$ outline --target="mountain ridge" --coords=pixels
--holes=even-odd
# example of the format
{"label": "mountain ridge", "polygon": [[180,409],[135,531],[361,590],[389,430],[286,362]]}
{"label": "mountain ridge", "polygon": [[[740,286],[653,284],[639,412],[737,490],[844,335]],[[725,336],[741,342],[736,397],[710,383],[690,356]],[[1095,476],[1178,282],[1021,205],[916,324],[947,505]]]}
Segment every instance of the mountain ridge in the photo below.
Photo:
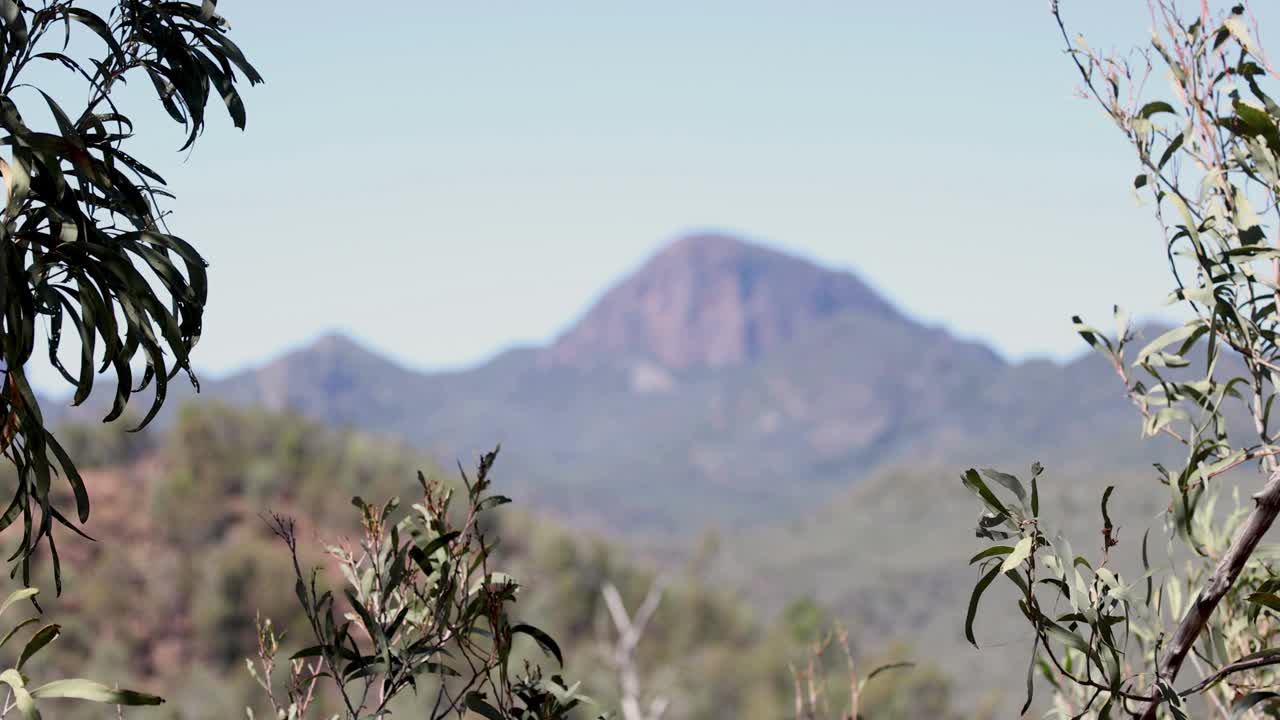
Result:
{"label": "mountain ridge", "polygon": [[[1066,363],[1010,363],[984,343],[957,338],[944,328],[924,325],[899,310],[855,276],[739,239],[699,234],[673,243],[613,286],[555,341],[545,346],[507,351],[471,368],[424,373],[396,363],[341,333],[331,333],[257,367],[205,382],[202,397],[226,403],[289,410],[335,425],[393,435],[452,464],[502,443],[509,466],[522,469],[513,491],[578,524],[627,533],[686,535],[707,524],[727,526],[787,517],[888,467],[907,462],[966,462],[1066,458],[1126,425],[1130,416],[1105,364],[1092,357]],[[623,329],[615,336],[587,329],[612,323]],[[666,316],[675,316],[669,327],[653,328]]]}

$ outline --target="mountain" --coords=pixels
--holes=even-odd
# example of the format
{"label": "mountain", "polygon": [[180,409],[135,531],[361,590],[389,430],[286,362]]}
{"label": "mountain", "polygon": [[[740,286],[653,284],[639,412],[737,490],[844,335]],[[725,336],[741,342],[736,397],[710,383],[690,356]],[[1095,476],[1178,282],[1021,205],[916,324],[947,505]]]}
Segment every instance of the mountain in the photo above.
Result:
{"label": "mountain", "polygon": [[752,363],[826,319],[849,310],[902,321],[896,310],[851,273],[830,271],[816,264],[726,235],[698,234],[677,240],[604,295],[587,314],[547,350],[552,363],[581,367],[622,357],[651,361],[668,370],[735,367]]}
{"label": "mountain", "polygon": [[882,298],[855,276],[727,236],[700,234],[677,240],[611,289],[549,347],[512,350],[469,370],[426,374],[397,365],[343,337],[333,334],[257,368],[205,384],[204,398],[294,411],[334,424],[398,437],[451,463],[502,443],[516,494],[579,525],[639,536],[684,537],[710,526],[733,527],[793,519],[879,471],[904,464],[961,464],[1065,460],[1079,467],[1107,448],[1106,463],[1138,463],[1142,453],[1110,453],[1136,434],[1132,415],[1109,368],[1092,356],[1064,365],[1043,361],[1009,364],[986,346],[919,323]]}

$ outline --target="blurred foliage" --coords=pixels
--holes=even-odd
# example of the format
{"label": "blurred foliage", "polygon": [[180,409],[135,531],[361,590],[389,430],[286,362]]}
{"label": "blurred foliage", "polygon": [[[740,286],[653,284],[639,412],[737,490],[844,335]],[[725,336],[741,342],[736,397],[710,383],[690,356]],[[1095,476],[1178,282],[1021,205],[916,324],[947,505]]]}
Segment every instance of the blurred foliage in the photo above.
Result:
{"label": "blurred foliage", "polygon": [[[259,718],[265,711],[243,659],[259,655],[256,615],[270,616],[286,650],[305,642],[306,620],[294,607],[287,552],[271,535],[263,510],[286,513],[296,519],[298,538],[323,541],[301,543],[303,566],[325,560],[307,546],[355,541],[362,531],[349,503],[351,496],[388,497],[411,490],[417,469],[448,487],[461,488],[458,476],[399,444],[362,434],[332,430],[300,416],[195,404],[184,407],[167,432],[145,431],[146,453],[92,468],[102,498],[89,529],[110,542],[70,544],[65,550],[77,592],[56,602],[62,612],[76,612],[82,626],[48,651],[58,668],[81,668],[85,659],[106,678],[120,677],[123,667],[166,690],[169,701],[159,717],[195,720],[243,716],[243,706],[255,703]],[[665,596],[636,651],[648,684],[672,699],[667,718],[734,718],[773,720],[793,713],[793,682],[788,665],[800,661],[831,615],[803,596],[777,618],[763,618],[693,564],[659,571],[602,539],[576,535],[544,519],[505,505],[483,523],[486,537],[501,539],[492,553],[492,565],[526,582],[516,607],[518,620],[540,627],[559,642],[566,661],[564,672],[605,709],[618,706],[617,678],[604,660],[611,629],[600,591],[605,582],[615,583],[628,604],[638,603],[659,574],[666,580]],[[884,675],[868,688],[862,706],[866,718],[889,720],[946,717],[954,688],[935,666]],[[86,442],[112,447],[111,426],[80,427]],[[898,647],[882,655],[858,656],[868,667],[901,659],[908,651]],[[139,512],[134,497],[151,497],[150,506]],[[327,581],[342,583],[336,571]]]}
{"label": "blurred foliage", "polygon": [[[11,610],[14,614],[29,604],[37,610],[36,615],[14,623],[6,629],[0,640],[0,651],[4,658],[0,665],[0,685],[4,686],[5,697],[0,706],[0,718],[16,711],[24,720],[41,720],[43,712],[49,712],[49,700],[80,700],[117,706],[118,711],[124,706],[162,705],[165,701],[160,697],[130,690],[125,690],[82,678],[70,678],[34,685],[29,674],[32,661],[62,635],[61,625],[43,622],[35,598],[40,592],[35,588],[26,588],[10,593],[0,605],[0,616]],[[23,636],[28,637],[20,648],[9,643]]]}
{"label": "blurred foliage", "polygon": [[256,621],[259,615],[295,621],[285,630],[301,632],[304,628],[284,581],[292,575],[292,568],[288,558],[281,553],[278,544],[250,535],[242,539],[230,537],[207,556],[196,579],[191,619],[195,636],[200,639],[195,646],[199,654],[216,666],[227,666],[242,660],[257,641]]}
{"label": "blurred foliage", "polygon": [[[81,468],[93,468],[116,464],[129,464],[145,458],[153,449],[153,434],[129,432],[119,425],[104,426],[97,424],[75,423],[58,427],[58,433],[63,447]],[[139,418],[127,411],[120,424],[133,426]]]}

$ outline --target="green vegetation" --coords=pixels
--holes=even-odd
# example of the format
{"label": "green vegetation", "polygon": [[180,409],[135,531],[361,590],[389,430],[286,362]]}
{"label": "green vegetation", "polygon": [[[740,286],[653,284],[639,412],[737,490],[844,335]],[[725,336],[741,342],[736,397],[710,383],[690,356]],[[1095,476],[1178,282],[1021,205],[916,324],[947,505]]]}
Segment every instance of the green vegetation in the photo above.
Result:
{"label": "green vegetation", "polygon": [[[61,564],[54,537],[55,524],[79,533],[91,510],[88,489],[72,458],[50,431],[26,373],[38,345],[74,391],[77,405],[89,398],[97,374],[110,372],[116,379],[115,401],[106,421],[121,417],[133,392],[153,385],[153,401],[139,425],[146,425],[165,402],[167,383],[183,370],[193,379],[188,355],[200,336],[207,285],[203,259],[189,243],[167,232],[158,199],[168,196],[163,178],[127,152],[135,124],[116,102],[126,81],[148,75],[160,105],[189,132],[184,150],[200,135],[211,95],[221,98],[237,127],[244,127],[245,111],[237,89],[241,73],[253,84],[262,80],[226,34],[227,22],[215,12],[215,3],[124,1],[91,9],[75,2],[0,0],[0,142],[8,151],[0,161],[5,197],[0,219],[0,451],[9,463],[12,499],[0,520],[0,532],[21,526],[16,549],[8,558],[24,586],[31,585],[33,564],[48,564],[58,596],[62,593]],[[15,711],[26,720],[38,720],[49,699],[74,699],[125,706],[161,704],[162,698],[75,678],[34,686],[28,677],[29,663],[63,633],[58,624],[42,624],[39,615],[12,626],[0,646],[38,626],[0,677],[7,691],[0,715]],[[82,104],[61,104],[40,68],[65,71],[72,89],[83,92]],[[35,587],[10,593],[0,612],[24,601],[40,611]],[[64,330],[73,335],[78,363],[63,364]],[[135,383],[131,365],[136,359],[146,363],[143,377]],[[120,442],[106,452],[120,452],[129,444]],[[43,543],[48,555],[36,556]]]}
{"label": "green vegetation", "polygon": [[[768,613],[780,612],[796,593],[810,593],[830,614],[851,626],[857,646],[888,647],[898,642],[923,651],[919,656],[949,671],[955,679],[952,695],[955,705],[964,709],[999,708],[998,718],[1015,715],[1020,704],[1030,632],[1008,622],[1009,608],[997,603],[982,608],[978,621],[982,651],[975,650],[963,636],[964,600],[973,583],[973,571],[955,558],[972,556],[984,547],[973,535],[973,515],[963,512],[973,497],[953,479],[954,470],[926,465],[885,472],[857,484],[852,490],[826,502],[803,519],[726,537],[725,543],[738,551],[717,556],[714,575],[728,586],[749,587],[753,603]],[[1124,547],[1135,547],[1166,501],[1144,492],[1143,476],[1130,472],[1097,473],[1069,465],[1051,466],[1038,485],[1043,506],[1054,509],[1056,528],[1091,548],[1099,537],[1098,499],[1107,486],[1115,486],[1109,505]],[[1137,557],[1114,558],[1126,572],[1142,569]],[[1153,558],[1164,550],[1152,545]]]}
{"label": "green vegetation", "polygon": [[1097,358],[1085,357],[1064,366],[1047,361],[1008,364],[987,348],[901,316],[888,318],[854,308],[819,322],[749,365],[712,371],[673,371],[671,392],[635,392],[626,359],[606,358],[594,369],[546,367],[546,349],[513,351],[476,368],[431,375],[402,368],[343,338],[330,337],[261,368],[205,383],[201,396],[248,408],[265,403],[338,425],[392,435],[413,446],[468,458],[500,441],[513,472],[511,492],[544,511],[636,541],[675,538],[680,551],[702,529],[771,524],[806,515],[824,499],[866,479],[908,465],[977,463],[993,458],[1022,465],[1038,459],[1050,466],[1117,472],[1148,467],[1150,451],[1125,441],[1133,431],[1125,401],[1110,389],[1113,371]]}
{"label": "green vegetation", "polygon": [[[524,661],[512,639],[521,634],[566,666],[560,645],[538,626],[556,627],[583,658],[563,669],[593,675],[592,645],[600,641],[601,597],[618,629],[626,628],[624,598],[649,574],[624,562],[605,544],[577,542],[528,518],[492,519],[492,510],[508,499],[488,493],[493,455],[485,455],[475,479],[433,472],[414,511],[357,498],[391,496],[421,463],[389,442],[322,429],[299,418],[217,408],[185,411],[163,438],[72,426],[57,440],[27,379],[28,365],[39,347],[73,390],[76,406],[88,401],[99,373],[116,381],[107,423],[125,416],[134,393],[151,392],[137,429],[147,426],[167,401],[170,381],[183,372],[197,388],[189,357],[201,334],[208,284],[201,253],[164,226],[165,181],[130,153],[135,124],[117,103],[126,80],[147,76],[161,107],[187,131],[185,150],[201,135],[210,98],[221,99],[237,128],[246,123],[238,86],[263,80],[230,38],[214,1],[123,0],[90,9],[74,1],[0,1],[0,120],[5,201],[0,229],[0,450],[10,462],[13,497],[0,527],[17,545],[14,572],[30,585],[33,569],[50,569],[58,597],[50,606],[84,620],[74,631],[27,619],[0,643],[38,626],[0,677],[9,694],[0,711],[38,720],[45,701],[66,698],[121,705],[160,705],[161,698],[77,678],[30,685],[29,668],[91,668],[113,677],[124,667],[172,695],[168,717],[238,716],[256,689],[264,690],[273,715],[292,718],[333,711],[352,720],[385,717],[433,684],[436,716],[558,719],[581,714],[579,687]],[[655,631],[642,648],[634,632],[618,641],[619,698],[595,671],[603,702],[633,716],[636,679],[641,671],[668,696],[677,717],[777,717],[788,689],[778,670],[790,652],[815,641],[816,608],[792,611],[777,628],[765,628],[690,571],[642,610]],[[945,712],[947,687],[938,675],[915,674],[914,697],[851,703],[883,718]],[[46,64],[84,86],[84,104],[70,105],[33,83],[32,67]],[[340,572],[302,569],[318,560],[299,539],[345,531],[361,536],[357,546],[329,545]],[[524,567],[550,590],[516,606],[518,586],[489,563]],[[105,544],[55,544],[55,525],[108,538]],[[281,644],[310,633],[310,648],[278,661]],[[362,519],[354,524],[337,509],[353,494]],[[449,500],[465,487],[466,509],[455,518]],[[350,583],[342,598],[321,589],[337,578]],[[3,609],[36,596],[30,587],[13,593]],[[63,561],[77,590],[63,597]],[[547,616],[535,625],[513,615],[527,610]],[[277,694],[276,664],[288,669],[282,694]],[[453,414],[492,424],[492,412]],[[297,518],[263,520],[268,506]],[[77,718],[93,711],[83,705],[58,715]],[[514,548],[498,548],[496,538],[517,538]],[[340,399],[366,408],[368,395]]]}
{"label": "green vegetation", "polygon": [[[353,495],[387,498],[417,489],[416,470],[461,491],[460,478],[398,444],[359,433],[333,430],[298,416],[204,404],[184,407],[172,427],[161,436],[147,430],[149,451],[126,461],[85,469],[102,490],[89,531],[111,541],[68,545],[68,579],[77,589],[53,607],[80,620],[47,654],[54,669],[83,668],[86,657],[95,673],[109,679],[128,673],[167,692],[165,717],[199,719],[240,715],[249,704],[264,718],[264,697],[245,669],[245,658],[259,658],[258,616],[271,619],[284,657],[314,642],[293,592],[288,552],[262,516],[264,509],[294,517],[303,570],[325,562],[324,545],[356,542],[363,534],[359,516],[346,500]],[[667,718],[776,718],[792,712],[793,681],[788,664],[803,662],[809,647],[837,617],[803,598],[788,611],[759,615],[694,566],[662,569],[630,559],[606,540],[573,534],[548,521],[507,505],[486,513],[485,536],[500,539],[489,565],[524,581],[512,617],[540,628],[557,641],[565,659],[563,674],[596,702],[589,715],[619,707],[618,674],[608,661],[614,631],[601,589],[607,582],[616,585],[626,607],[635,608],[657,580],[663,583],[662,598],[635,653],[645,686],[671,700]],[[865,717],[886,720],[945,716],[954,687],[931,662],[918,668],[880,675],[868,686],[862,706]],[[860,666],[871,668],[910,656],[907,648],[871,643],[882,652],[856,655]],[[91,443],[110,448],[118,428],[99,426],[73,429]],[[170,516],[174,496],[194,492],[200,498],[181,505],[203,510]],[[840,687],[842,660],[832,654],[829,686]],[[321,579],[336,588],[344,578],[333,562]],[[138,510],[131,499],[139,494],[153,498],[149,509]],[[504,485],[501,462],[494,471],[498,490]],[[520,651],[532,659],[540,655],[535,646]],[[865,648],[855,631],[854,650]],[[278,681],[286,683],[282,657]]]}
{"label": "green vegetation", "polygon": [[[1062,718],[1155,717],[1262,718],[1280,715],[1276,612],[1280,612],[1277,545],[1263,541],[1280,511],[1280,448],[1273,439],[1272,405],[1280,391],[1280,251],[1268,243],[1265,220],[1280,204],[1280,107],[1264,89],[1280,78],[1267,64],[1242,5],[1214,17],[1206,7],[1185,18],[1171,2],[1156,2],[1151,52],[1129,59],[1097,54],[1081,38],[1071,39],[1055,4],[1055,16],[1089,96],[1098,102],[1134,147],[1141,170],[1132,186],[1150,198],[1166,244],[1159,257],[1171,270],[1173,288],[1169,298],[1188,320],[1138,347],[1126,314],[1117,308],[1114,333],[1106,333],[1075,319],[1080,336],[1108,361],[1140,416],[1144,436],[1169,438],[1184,449],[1179,464],[1155,464],[1156,483],[1145,490],[1162,503],[1163,527],[1123,544],[1110,505],[1112,486],[1101,492],[1095,533],[1084,537],[1050,529],[1062,512],[1039,493],[1046,477],[1038,464],[1021,477],[993,470],[967,471],[962,480],[983,506],[976,533],[985,545],[969,562],[980,569],[965,621],[965,636],[976,645],[974,617],[995,582],[1010,589],[1031,636],[1024,714],[1034,701],[1036,672],[1053,688],[1053,714]],[[1145,84],[1155,66],[1167,72],[1173,92],[1151,96]],[[1115,559],[1123,552],[1141,559],[1139,572],[1124,571]]]}
{"label": "green vegetation", "polygon": [[340,595],[325,588],[319,567],[303,571],[295,521],[275,514],[269,524],[289,549],[298,603],[315,643],[291,655],[287,701],[277,701],[271,672],[279,640],[266,621],[258,625],[260,675],[252,663],[249,670],[265,691],[275,716],[305,717],[320,700],[315,688],[321,678],[340,700],[339,707],[350,718],[383,718],[410,692],[418,713],[437,720],[473,712],[491,719],[555,720],[567,717],[585,701],[559,674],[544,675],[543,667],[525,658],[523,673],[512,669],[518,658],[516,639],[526,637],[562,667],[565,659],[556,641],[536,626],[514,620],[510,614],[522,587],[514,577],[491,569],[491,555],[497,541],[488,531],[490,511],[511,501],[490,491],[496,451],[484,454],[473,477],[462,474],[461,504],[454,506],[455,489],[419,474],[422,498],[403,514],[397,497],[375,506],[357,496],[352,499],[362,518],[359,544],[330,545],[327,549],[347,581]]}
{"label": "green vegetation", "polygon": [[[1026,642],[1024,716],[1036,703],[1037,672],[1052,691],[1047,709],[1061,718],[1280,717],[1278,546],[1262,542],[1280,512],[1280,449],[1270,415],[1280,387],[1280,250],[1268,244],[1266,218],[1280,207],[1280,105],[1263,89],[1280,79],[1259,48],[1243,7],[1186,21],[1169,2],[1155,1],[1153,52],[1134,61],[1096,54],[1058,23],[1086,89],[1133,144],[1142,169],[1132,186],[1152,196],[1175,286],[1169,298],[1190,319],[1131,352],[1139,335],[1118,309],[1114,336],[1075,320],[1078,331],[1103,357],[1062,368],[1006,364],[988,350],[904,318],[858,283],[792,260],[784,274],[807,288],[852,287],[839,313],[804,295],[774,325],[805,328],[740,353],[741,364],[652,366],[643,343],[616,357],[594,348],[510,353],[475,371],[422,377],[333,340],[300,362],[217,384],[215,395],[235,405],[186,405],[162,434],[69,424],[56,439],[26,376],[45,326],[49,359],[84,404],[99,373],[116,380],[107,422],[126,416],[133,394],[150,392],[149,408],[130,418],[141,430],[171,397],[168,382],[190,369],[208,292],[203,258],[163,225],[164,180],[125,151],[134,132],[113,91],[146,74],[161,105],[195,143],[215,94],[239,128],[246,122],[238,84],[262,79],[229,38],[214,1],[120,0],[94,12],[74,2],[0,0],[0,123],[5,200],[0,228],[0,448],[14,495],[0,522],[24,586],[47,569],[58,592],[47,608],[81,618],[73,629],[30,617],[0,639],[1,712],[35,720],[58,698],[136,707],[165,701],[113,685],[123,671],[171,697],[162,717],[375,720],[392,716],[565,720],[619,709],[624,720],[671,718],[959,718],[954,707],[996,708],[1014,675],[1006,657],[987,663],[961,647],[995,624],[1009,648]],[[496,495],[495,453],[473,453],[494,432],[520,435],[511,493],[536,488],[543,506],[649,537],[688,562],[635,560],[604,539],[572,534]],[[987,454],[1018,462],[1037,450],[1066,466],[1048,475],[1038,462],[1022,477],[990,469],[965,471],[962,486],[939,492],[926,467]],[[1102,376],[1118,375],[1157,447],[1114,452],[1118,403],[1103,394]],[[691,521],[773,523],[772,529],[687,551]],[[33,65],[67,69],[88,97],[73,109],[28,82]],[[957,496],[967,489],[982,503],[968,570],[957,567]],[[480,455],[476,473],[445,471],[401,443]],[[1153,459],[1161,490],[1150,494],[1129,482],[1138,459]],[[1171,76],[1172,97],[1148,97],[1144,83],[1153,63]],[[803,519],[818,498],[877,472],[875,478]],[[88,671],[112,684],[74,678],[36,684],[26,675]],[[723,251],[769,264],[769,253],[716,240]],[[0,603],[0,613],[37,602],[28,586]],[[388,433],[383,437],[323,427],[305,415]],[[54,544],[61,527],[106,539]],[[96,717],[102,708],[80,703],[58,717]],[[255,410],[265,392],[289,414]],[[999,589],[1013,593],[1013,606],[991,609]],[[417,475],[416,504],[398,502]]]}
{"label": "green vegetation", "polygon": [[[124,1],[107,5],[66,2],[6,2],[0,3],[0,141],[9,151],[0,161],[6,198],[0,225],[0,355],[5,366],[0,394],[0,448],[17,470],[12,506],[0,529],[22,518],[24,543],[15,557],[28,584],[30,559],[43,538],[49,545],[56,587],[61,588],[52,528],[89,518],[89,495],[72,458],[49,430],[27,378],[27,366],[39,345],[73,390],[76,405],[89,399],[98,372],[115,375],[115,397],[107,421],[121,417],[132,393],[154,385],[152,402],[139,424],[147,424],[164,403],[168,382],[181,371],[192,376],[188,354],[200,336],[207,286],[204,260],[190,244],[167,232],[159,200],[168,196],[163,179],[130,153],[135,124],[117,103],[121,86],[148,78],[163,109],[187,130],[186,150],[202,132],[210,97],[225,104],[235,125],[244,127],[245,110],[237,89],[242,77],[255,84],[262,79],[227,35],[227,24],[211,3]],[[84,99],[66,107],[55,98],[45,70],[62,71]],[[75,512],[64,512],[51,502],[50,493],[56,475],[73,487]],[[131,366],[136,359],[146,363],[142,377],[135,380]],[[65,364],[61,351],[70,347],[77,361]]]}

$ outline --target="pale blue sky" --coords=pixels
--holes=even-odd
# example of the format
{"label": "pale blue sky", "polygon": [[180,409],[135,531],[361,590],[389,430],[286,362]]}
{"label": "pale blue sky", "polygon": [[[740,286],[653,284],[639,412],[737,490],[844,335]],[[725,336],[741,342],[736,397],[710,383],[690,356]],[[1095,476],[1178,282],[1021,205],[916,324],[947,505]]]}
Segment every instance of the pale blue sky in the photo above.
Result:
{"label": "pale blue sky", "polygon": [[[642,2],[447,3],[394,0],[364,5],[326,0],[222,0],[219,7],[268,83],[246,92],[250,124],[242,135],[220,116],[190,157],[173,152],[181,137],[169,129],[135,149],[169,178],[178,196],[173,228],[204,250],[211,262],[211,305],[196,365],[216,373],[255,363],[330,329],[343,330],[411,367],[436,368],[472,364],[511,344],[546,341],[574,319],[604,288],[675,235],[694,228],[722,228],[859,273],[901,307],[1017,358],[1043,353],[1063,358],[1080,348],[1067,319],[1076,311],[1104,321],[1114,301],[1140,311],[1155,308],[1167,290],[1157,229],[1129,193],[1133,164],[1124,141],[1093,106],[1072,97],[1076,81],[1044,2]],[[1143,41],[1149,25],[1143,0],[1064,0],[1064,8],[1099,46]]]}

